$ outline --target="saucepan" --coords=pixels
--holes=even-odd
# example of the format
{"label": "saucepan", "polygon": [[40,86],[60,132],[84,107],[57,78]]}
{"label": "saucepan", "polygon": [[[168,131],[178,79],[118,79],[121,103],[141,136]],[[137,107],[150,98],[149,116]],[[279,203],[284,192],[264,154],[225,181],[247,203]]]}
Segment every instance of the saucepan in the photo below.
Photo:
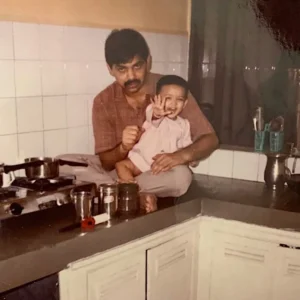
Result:
{"label": "saucepan", "polygon": [[25,163],[43,162],[38,166],[34,165],[25,168],[25,173],[27,178],[30,179],[48,179],[55,178],[59,176],[59,166],[66,165],[80,167],[87,167],[88,165],[87,163],[83,163],[52,158],[50,157],[34,157],[30,158],[25,158]]}
{"label": "saucepan", "polygon": [[0,187],[2,187],[3,183],[3,173],[7,173],[23,169],[37,167],[37,168],[43,165],[43,161],[34,161],[30,162],[27,162],[19,164],[14,165],[10,165],[0,164]]}

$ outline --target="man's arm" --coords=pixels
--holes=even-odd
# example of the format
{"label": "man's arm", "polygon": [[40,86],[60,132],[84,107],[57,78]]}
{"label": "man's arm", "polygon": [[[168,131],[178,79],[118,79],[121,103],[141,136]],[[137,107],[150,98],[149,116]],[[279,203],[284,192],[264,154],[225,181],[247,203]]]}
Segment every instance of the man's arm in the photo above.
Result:
{"label": "man's arm", "polygon": [[201,160],[207,157],[216,149],[217,149],[219,142],[217,135],[213,132],[214,133],[209,133],[202,136],[189,146],[185,148],[178,151],[177,152],[182,158],[184,164],[187,164],[194,161]]}
{"label": "man's arm", "polygon": [[98,154],[103,168],[104,170],[109,171],[113,170],[115,168],[115,164],[120,161],[125,159],[127,157],[128,153],[128,152],[123,146],[121,142],[120,144],[116,146],[116,147],[110,150],[105,151]]}
{"label": "man's arm", "polygon": [[186,163],[194,161],[203,159],[210,155],[218,146],[219,142],[218,138],[213,128],[202,112],[194,97],[189,92],[188,102],[181,116],[189,121],[192,140],[193,140],[193,144],[185,148],[178,151]]}
{"label": "man's arm", "polygon": [[128,152],[123,149],[120,144],[117,144],[115,128],[110,119],[106,110],[106,105],[103,104],[109,102],[106,101],[107,93],[101,92],[94,100],[92,112],[93,129],[94,133],[95,147],[95,153],[98,155],[104,170],[109,171],[113,170],[115,166],[115,163],[125,158]]}

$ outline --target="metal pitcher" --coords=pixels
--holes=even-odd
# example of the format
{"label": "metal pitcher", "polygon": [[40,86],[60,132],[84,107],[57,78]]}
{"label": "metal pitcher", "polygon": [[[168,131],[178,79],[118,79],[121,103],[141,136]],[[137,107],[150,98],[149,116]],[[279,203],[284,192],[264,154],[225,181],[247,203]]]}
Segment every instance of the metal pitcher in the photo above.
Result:
{"label": "metal pitcher", "polygon": [[284,185],[286,181],[287,176],[290,175],[290,171],[287,167],[286,165],[287,159],[290,155],[285,153],[266,153],[267,159],[267,163],[266,165],[264,174],[264,178],[267,188],[274,190],[280,189],[284,188]]}

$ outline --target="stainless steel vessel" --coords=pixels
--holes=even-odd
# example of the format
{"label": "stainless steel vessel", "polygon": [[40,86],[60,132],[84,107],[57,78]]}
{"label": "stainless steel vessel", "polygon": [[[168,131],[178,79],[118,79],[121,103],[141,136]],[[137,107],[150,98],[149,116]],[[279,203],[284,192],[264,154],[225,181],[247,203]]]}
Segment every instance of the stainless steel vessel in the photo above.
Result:
{"label": "stainless steel vessel", "polygon": [[40,161],[40,165],[33,165],[25,168],[25,171],[27,178],[32,179],[49,179],[54,178],[59,176],[59,166],[66,165],[78,167],[85,167],[89,166],[85,163],[81,163],[73,161],[68,161],[60,159],[57,159],[49,157],[33,157],[31,158],[27,158],[25,159],[25,163],[32,163],[30,164],[39,163]]}
{"label": "stainless steel vessel", "polygon": [[70,195],[71,199],[75,206],[77,216],[77,220],[81,221],[87,219],[92,216],[92,206],[93,196],[91,192],[83,191],[79,191],[75,192],[71,191]]}
{"label": "stainless steel vessel", "polygon": [[118,208],[118,185],[116,184],[101,184],[99,187],[99,203],[100,209],[98,210],[102,213],[107,213],[110,217],[110,218],[116,215]]}
{"label": "stainless steel vessel", "polygon": [[281,189],[283,188],[288,176],[290,175],[290,172],[286,165],[286,162],[287,158],[291,155],[284,153],[266,153],[267,159],[267,161],[264,174],[264,179],[267,187],[274,190]]}
{"label": "stainless steel vessel", "polygon": [[139,187],[137,184],[133,183],[121,183],[123,184],[119,184],[118,208],[118,212],[122,215],[134,215],[138,212],[140,208],[139,193]]}

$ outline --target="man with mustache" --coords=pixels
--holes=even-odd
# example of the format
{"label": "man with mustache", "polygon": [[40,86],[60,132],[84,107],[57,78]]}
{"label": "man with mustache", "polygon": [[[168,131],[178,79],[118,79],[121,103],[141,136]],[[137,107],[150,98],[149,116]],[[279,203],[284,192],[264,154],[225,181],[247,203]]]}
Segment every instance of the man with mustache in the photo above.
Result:
{"label": "man with mustache", "polygon": [[[62,168],[61,172],[75,173],[78,179],[93,181],[98,184],[111,182],[116,178],[115,167],[116,163],[126,158],[129,152],[137,142],[143,133],[141,129],[145,118],[145,110],[155,92],[156,84],[161,75],[150,73],[151,65],[151,57],[148,46],[143,36],[137,31],[131,29],[113,30],[105,42],[105,56],[109,73],[117,80],[96,96],[93,106],[93,126],[95,142],[95,150],[96,156],[78,155],[69,155],[59,156],[62,158],[89,162],[87,170],[76,170],[67,166]],[[190,122],[193,144],[174,153],[164,153],[157,155],[153,158],[152,171],[144,173],[135,178],[142,191],[141,198],[143,202],[151,203],[151,211],[156,210],[156,197],[178,197],[184,194],[188,189],[192,180],[192,174],[188,166],[189,163],[200,160],[208,156],[218,146],[218,139],[212,127],[203,115],[194,98],[189,93],[188,102],[181,116]]]}

